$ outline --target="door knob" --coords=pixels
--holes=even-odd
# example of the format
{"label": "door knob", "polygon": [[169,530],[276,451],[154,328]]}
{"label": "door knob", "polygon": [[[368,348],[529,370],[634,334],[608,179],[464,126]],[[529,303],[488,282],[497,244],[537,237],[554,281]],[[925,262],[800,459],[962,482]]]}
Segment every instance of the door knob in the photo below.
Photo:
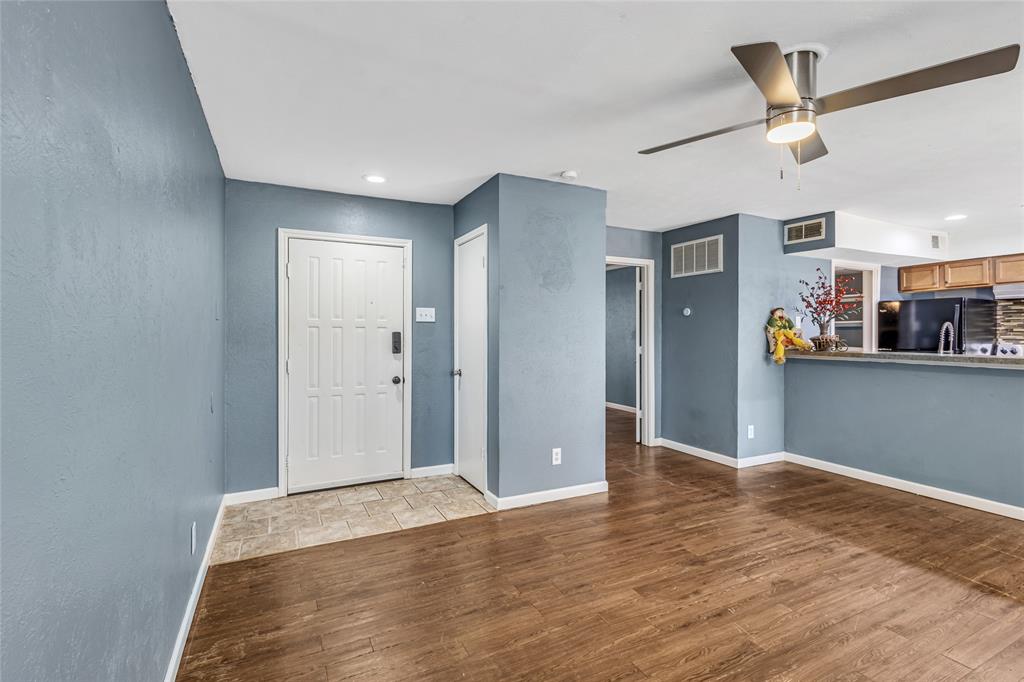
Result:
{"label": "door knob", "polygon": [[452,376],[457,376],[461,377],[462,375],[462,370],[460,369],[456,369],[451,372]]}
{"label": "door knob", "polygon": [[393,384],[399,384],[403,381],[402,380],[399,376],[393,376],[392,381]]}

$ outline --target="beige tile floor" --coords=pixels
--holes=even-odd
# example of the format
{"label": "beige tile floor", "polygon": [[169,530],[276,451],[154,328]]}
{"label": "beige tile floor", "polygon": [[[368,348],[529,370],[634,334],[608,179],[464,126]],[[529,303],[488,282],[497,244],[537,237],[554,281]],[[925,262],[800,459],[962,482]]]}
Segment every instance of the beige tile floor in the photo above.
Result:
{"label": "beige tile floor", "polygon": [[226,507],[211,557],[213,565],[306,547],[431,524],[495,511],[474,488],[457,476],[448,475],[425,478],[397,480],[301,494]]}

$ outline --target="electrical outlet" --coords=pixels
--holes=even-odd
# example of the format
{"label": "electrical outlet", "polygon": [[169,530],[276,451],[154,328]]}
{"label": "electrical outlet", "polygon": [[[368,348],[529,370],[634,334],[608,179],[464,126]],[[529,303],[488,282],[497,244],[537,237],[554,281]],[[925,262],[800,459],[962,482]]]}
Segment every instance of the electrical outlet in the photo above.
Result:
{"label": "electrical outlet", "polygon": [[195,555],[197,543],[196,535],[197,529],[197,525],[194,520],[191,525],[190,534],[190,551],[191,555]]}
{"label": "electrical outlet", "polygon": [[416,317],[416,322],[436,322],[435,308],[421,308],[417,307],[415,311]]}
{"label": "electrical outlet", "polygon": [[552,448],[552,465],[560,465],[561,461],[562,453],[561,448]]}
{"label": "electrical outlet", "polygon": [[755,437],[755,427],[753,424],[749,424],[747,428],[747,438],[750,439],[754,439]]}

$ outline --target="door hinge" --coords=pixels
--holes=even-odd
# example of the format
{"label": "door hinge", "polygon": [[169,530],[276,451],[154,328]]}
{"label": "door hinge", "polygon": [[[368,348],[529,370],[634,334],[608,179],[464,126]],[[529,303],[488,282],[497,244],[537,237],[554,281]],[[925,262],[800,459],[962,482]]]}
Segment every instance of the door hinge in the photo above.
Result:
{"label": "door hinge", "polygon": [[637,285],[637,290],[639,291],[643,291],[643,284],[642,282],[638,282]]}
{"label": "door hinge", "polygon": [[643,347],[641,346],[640,345],[637,349],[637,353],[638,355],[642,355],[643,353]]}
{"label": "door hinge", "polygon": [[292,275],[292,265],[290,261],[286,263],[286,279],[290,279]]}
{"label": "door hinge", "polygon": [[641,410],[637,410],[636,415],[638,419],[642,419],[643,417],[643,411]]}
{"label": "door hinge", "polygon": [[486,268],[486,256],[482,256],[482,266],[485,270]]}

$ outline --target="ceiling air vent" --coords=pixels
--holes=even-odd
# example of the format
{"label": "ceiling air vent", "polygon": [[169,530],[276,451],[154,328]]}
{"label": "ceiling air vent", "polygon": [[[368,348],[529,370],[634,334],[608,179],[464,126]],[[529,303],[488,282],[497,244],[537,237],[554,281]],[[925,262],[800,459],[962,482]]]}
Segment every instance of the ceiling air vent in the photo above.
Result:
{"label": "ceiling air vent", "polygon": [[671,245],[671,278],[713,273],[723,271],[723,235],[719,235]]}
{"label": "ceiling air vent", "polygon": [[791,244],[825,239],[825,221],[822,217],[814,220],[798,223],[789,224],[785,225],[785,239],[784,244]]}

